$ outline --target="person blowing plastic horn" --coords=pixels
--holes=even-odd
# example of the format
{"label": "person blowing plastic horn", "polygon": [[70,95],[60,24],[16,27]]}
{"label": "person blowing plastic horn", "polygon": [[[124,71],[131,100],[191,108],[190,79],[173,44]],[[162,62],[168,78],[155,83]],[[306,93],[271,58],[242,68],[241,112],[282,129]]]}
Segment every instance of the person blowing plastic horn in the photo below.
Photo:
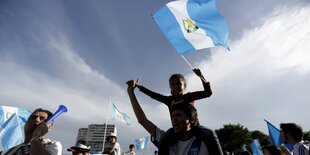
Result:
{"label": "person blowing plastic horn", "polygon": [[[63,112],[65,112],[63,107],[61,105],[60,108],[56,111],[54,115],[49,111],[41,108],[36,109],[29,117],[24,127],[25,138],[23,143],[13,147],[4,153],[4,155],[20,155],[18,154],[27,155],[61,155],[62,151],[62,146],[60,142],[51,140],[44,137],[50,130],[53,124],[53,120]],[[52,121],[49,123],[45,123],[45,121],[49,118],[53,118],[48,120]],[[59,111],[59,109],[63,109],[61,113],[58,113],[62,110]]]}

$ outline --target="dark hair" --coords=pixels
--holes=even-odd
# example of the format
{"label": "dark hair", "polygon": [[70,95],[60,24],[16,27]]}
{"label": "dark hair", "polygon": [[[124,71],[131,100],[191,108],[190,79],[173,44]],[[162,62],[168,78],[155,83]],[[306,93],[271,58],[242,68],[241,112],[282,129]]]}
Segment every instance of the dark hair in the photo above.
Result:
{"label": "dark hair", "polygon": [[81,144],[86,145],[86,141],[81,139],[77,140],[76,144],[77,143]]}
{"label": "dark hair", "polygon": [[301,141],[303,136],[303,132],[301,126],[298,125],[294,123],[281,123],[280,126],[281,130],[286,134],[290,133],[294,139],[294,140],[299,141]]}
{"label": "dark hair", "polygon": [[198,116],[197,109],[192,105],[187,102],[182,102],[177,104],[176,104],[172,106],[171,111],[172,113],[175,110],[179,110],[183,111],[186,116],[191,120],[194,120],[194,123],[192,123],[192,126],[196,126],[199,125],[198,120]]}
{"label": "dark hair", "polygon": [[[43,112],[47,114],[47,119],[53,115],[53,113],[48,110],[40,108],[36,109],[32,112],[30,116],[31,116],[37,113],[38,112]],[[53,125],[54,121],[53,119],[50,124]]]}
{"label": "dark hair", "polygon": [[169,79],[169,82],[170,84],[173,79],[178,79],[184,82],[184,86],[186,89],[186,81],[183,75],[181,74],[175,74],[171,75]]}
{"label": "dark hair", "polygon": [[280,149],[279,149],[274,145],[269,145],[264,147],[263,148],[263,152],[265,148],[267,150],[272,154],[270,155],[281,155],[281,153]]}
{"label": "dark hair", "polygon": [[[35,110],[31,113],[30,117],[32,115],[33,115],[38,112],[43,112],[47,114],[48,115],[47,119],[48,118],[50,117],[54,114],[48,110],[42,109],[43,108],[39,108]],[[53,125],[54,121],[53,119],[50,124]]]}
{"label": "dark hair", "polygon": [[134,144],[130,144],[129,147],[129,149],[131,149],[135,147],[135,145]]}
{"label": "dark hair", "polygon": [[39,108],[35,110],[30,114],[32,115],[38,112],[43,112],[47,114],[48,116],[49,117],[53,115],[53,113],[48,110],[42,109],[43,108]]}

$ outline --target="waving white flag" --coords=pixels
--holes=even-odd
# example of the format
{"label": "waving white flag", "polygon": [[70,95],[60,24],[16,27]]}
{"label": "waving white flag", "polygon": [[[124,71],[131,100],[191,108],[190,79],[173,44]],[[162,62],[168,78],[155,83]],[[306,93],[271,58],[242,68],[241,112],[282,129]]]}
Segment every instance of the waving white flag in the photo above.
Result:
{"label": "waving white flag", "polygon": [[123,113],[110,101],[108,118],[110,120],[114,120],[126,123],[128,126],[131,122],[130,123],[130,118],[127,114]]}

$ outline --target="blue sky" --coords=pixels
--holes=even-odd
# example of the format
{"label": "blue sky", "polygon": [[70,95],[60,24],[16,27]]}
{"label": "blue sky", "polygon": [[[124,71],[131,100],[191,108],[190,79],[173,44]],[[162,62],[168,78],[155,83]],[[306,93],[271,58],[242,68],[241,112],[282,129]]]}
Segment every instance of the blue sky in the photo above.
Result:
{"label": "blue sky", "polygon": [[[94,0],[90,1],[80,0],[29,0],[25,1],[9,0],[1,0],[0,8],[0,105],[23,107],[32,110],[38,107],[46,108],[55,111],[60,103],[66,105],[69,111],[57,119],[48,137],[59,140],[63,143],[64,150],[74,144],[78,128],[85,127],[92,123],[105,123],[108,104],[110,96],[118,108],[132,117],[132,124],[128,126],[117,122],[110,122],[117,124],[120,143],[125,150],[136,139],[148,135],[136,120],[126,93],[126,80],[139,78],[140,83],[153,90],[165,94],[169,94],[168,79],[172,73],[181,73],[185,75],[188,82],[187,91],[199,90],[203,89],[200,81],[169,43],[151,17],[158,9],[169,1],[160,0],[154,1],[126,1]],[[228,123],[239,123],[251,130],[260,130],[267,133],[266,125],[263,119],[267,119],[276,125],[282,122],[295,122],[303,126],[305,130],[310,130],[309,117],[307,108],[309,103],[308,93],[310,89],[310,43],[310,5],[308,0],[263,0],[259,1],[247,0],[228,1],[218,0],[217,4],[219,9],[228,22],[230,33],[229,39],[231,51],[227,52],[224,48],[218,47],[198,51],[184,56],[196,67],[200,68],[207,79],[211,82],[214,94],[209,98],[196,102],[201,123],[213,129],[217,129]],[[136,91],[137,96],[149,119],[163,129],[167,129],[171,126],[167,108],[161,104]]]}

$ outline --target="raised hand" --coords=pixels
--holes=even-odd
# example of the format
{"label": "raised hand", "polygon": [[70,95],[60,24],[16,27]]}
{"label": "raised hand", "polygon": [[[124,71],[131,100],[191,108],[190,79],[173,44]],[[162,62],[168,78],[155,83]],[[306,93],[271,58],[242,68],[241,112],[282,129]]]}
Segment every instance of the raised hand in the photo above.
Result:
{"label": "raised hand", "polygon": [[46,134],[48,133],[48,126],[43,122],[39,124],[38,124],[33,133],[32,138],[37,138],[42,137]]}
{"label": "raised hand", "polygon": [[196,68],[192,70],[194,71],[193,72],[198,76],[201,77],[202,75],[202,71],[201,73],[200,69]]}

